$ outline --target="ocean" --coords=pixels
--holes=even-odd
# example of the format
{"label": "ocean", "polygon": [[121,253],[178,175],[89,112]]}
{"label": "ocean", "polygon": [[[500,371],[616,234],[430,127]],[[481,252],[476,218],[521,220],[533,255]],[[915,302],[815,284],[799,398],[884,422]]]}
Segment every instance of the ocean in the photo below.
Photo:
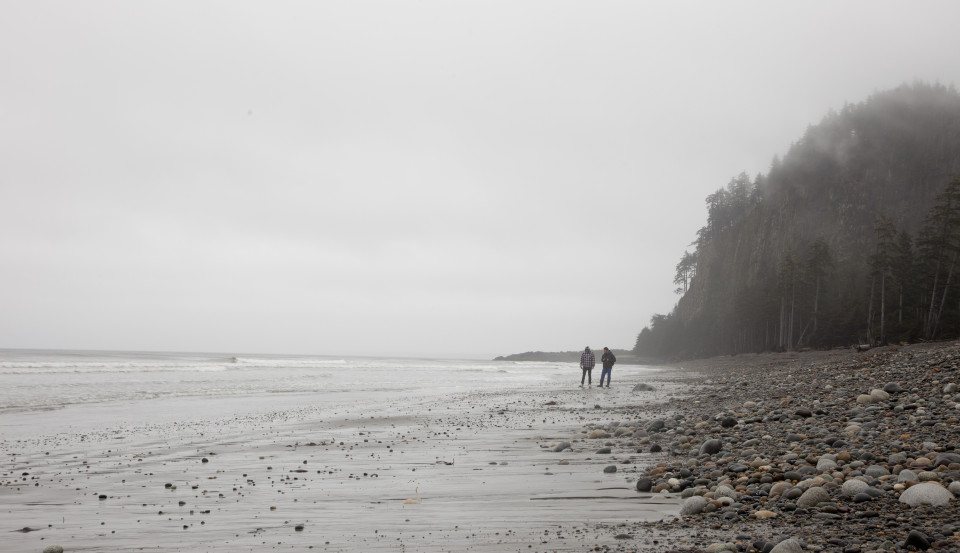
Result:
{"label": "ocean", "polygon": [[342,406],[367,415],[414,408],[417,402],[444,396],[454,397],[480,391],[496,392],[520,387],[530,389],[572,384],[580,372],[572,363],[288,355],[177,353],[96,351],[0,350],[0,432],[6,439],[45,434],[88,432],[104,428],[112,421],[125,426],[256,415],[278,410],[291,411],[306,409],[333,411]]}
{"label": "ocean", "polygon": [[[490,552],[522,550],[551,538],[550,550],[584,550],[617,545],[612,534],[601,539],[596,526],[662,518],[679,513],[679,499],[639,496],[625,476],[636,472],[638,463],[648,462],[633,444],[611,456],[595,454],[605,440],[587,440],[587,427],[642,424],[634,406],[647,400],[663,401],[668,389],[661,384],[656,392],[632,393],[633,384],[655,378],[656,368],[629,366],[615,369],[612,388],[579,388],[580,369],[573,363],[282,355],[0,350],[0,508],[11,531],[0,551],[39,551],[54,543],[72,551],[124,552],[137,550],[230,552],[267,550]],[[575,445],[558,451],[561,442]]]}

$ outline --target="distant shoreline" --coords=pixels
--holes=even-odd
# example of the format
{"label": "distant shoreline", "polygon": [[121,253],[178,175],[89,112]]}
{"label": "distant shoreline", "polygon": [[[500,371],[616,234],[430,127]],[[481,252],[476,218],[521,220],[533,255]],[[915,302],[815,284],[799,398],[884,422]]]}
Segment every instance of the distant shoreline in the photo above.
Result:
{"label": "distant shoreline", "polygon": [[[581,351],[548,352],[538,351],[528,351],[494,358],[495,361],[528,361],[551,362],[562,362],[579,363]],[[651,358],[642,358],[635,355],[631,351],[612,349],[618,364],[648,365],[663,364]],[[603,350],[595,351],[599,358],[599,354]]]}

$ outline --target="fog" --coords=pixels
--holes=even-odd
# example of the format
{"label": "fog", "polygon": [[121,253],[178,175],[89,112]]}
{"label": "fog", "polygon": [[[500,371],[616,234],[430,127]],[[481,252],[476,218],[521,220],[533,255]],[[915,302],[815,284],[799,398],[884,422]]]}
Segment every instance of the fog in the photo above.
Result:
{"label": "fog", "polygon": [[826,113],[908,81],[960,83],[955,24],[960,18],[960,2],[452,2],[446,1],[232,2],[13,1],[3,5],[0,36],[0,347],[483,357],[532,350],[630,347],[653,313],[668,313],[676,302],[673,268],[705,222],[704,198],[743,170],[755,177]]}

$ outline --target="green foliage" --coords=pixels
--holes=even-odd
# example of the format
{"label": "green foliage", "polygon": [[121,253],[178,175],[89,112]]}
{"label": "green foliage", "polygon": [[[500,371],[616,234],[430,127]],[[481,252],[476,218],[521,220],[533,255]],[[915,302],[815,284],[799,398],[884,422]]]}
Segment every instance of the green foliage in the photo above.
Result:
{"label": "green foliage", "polygon": [[670,359],[807,347],[824,348],[858,343],[940,338],[960,334],[960,293],[957,289],[960,254],[960,176],[960,123],[960,94],[950,86],[915,84],[876,94],[864,102],[848,106],[810,127],[782,158],[775,158],[768,175],[759,175],[752,181],[743,173],[706,198],[707,224],[699,230],[694,252],[684,252],[674,278],[681,296],[671,314],[656,314],[638,336],[634,350],[639,354]]}

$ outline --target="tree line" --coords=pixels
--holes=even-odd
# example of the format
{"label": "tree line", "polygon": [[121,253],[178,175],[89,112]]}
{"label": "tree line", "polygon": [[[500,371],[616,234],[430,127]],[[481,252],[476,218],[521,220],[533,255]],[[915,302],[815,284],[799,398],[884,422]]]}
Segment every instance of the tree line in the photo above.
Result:
{"label": "tree line", "polygon": [[670,314],[656,314],[638,335],[634,350],[639,355],[675,359],[757,351],[786,350],[938,339],[960,335],[960,170],[960,95],[953,87],[916,83],[881,93],[827,115],[819,125],[811,126],[782,159],[775,158],[767,175],[739,175],[705,199],[708,219],[676,266],[675,285],[680,298]]}

